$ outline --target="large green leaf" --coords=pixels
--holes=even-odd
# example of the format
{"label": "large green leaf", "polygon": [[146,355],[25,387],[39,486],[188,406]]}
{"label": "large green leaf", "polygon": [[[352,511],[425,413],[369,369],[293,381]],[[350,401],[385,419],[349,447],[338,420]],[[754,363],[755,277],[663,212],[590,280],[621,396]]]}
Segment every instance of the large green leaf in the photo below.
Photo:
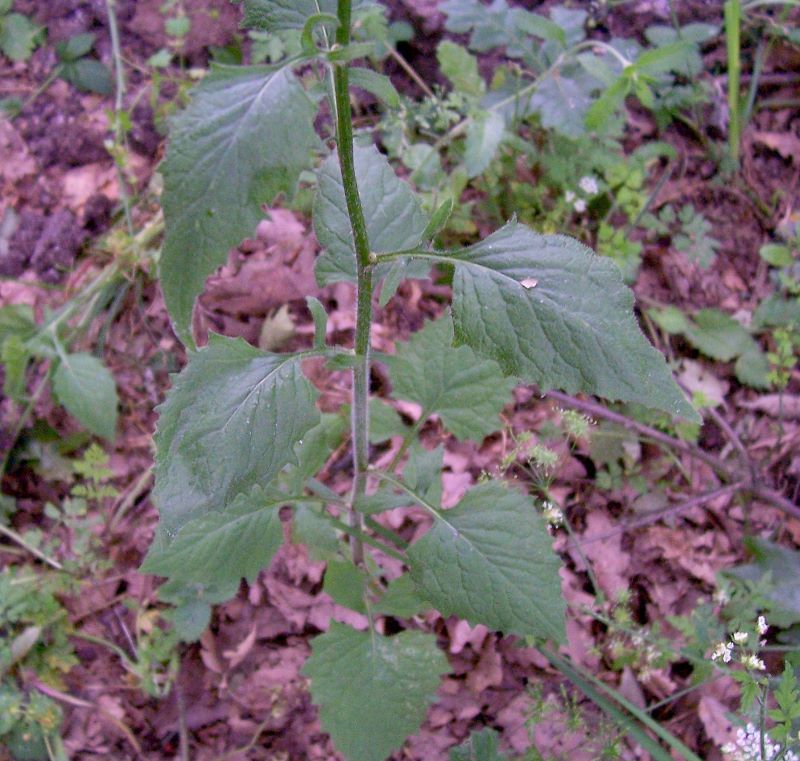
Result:
{"label": "large green leaf", "polygon": [[469,491],[457,506],[448,510],[438,511],[433,527],[408,550],[410,570],[425,599],[445,615],[456,615],[474,624],[481,623],[507,634],[533,635],[561,642],[565,640],[564,619],[565,607],[558,574],[559,562],[551,547],[552,542],[544,524],[527,497],[496,482],[487,482]]}
{"label": "large green leaf", "polygon": [[53,388],[61,404],[89,431],[108,440],[114,440],[116,433],[118,398],[115,382],[112,375],[99,359],[89,354],[79,353],[66,355],[59,364],[53,379]]}
{"label": "large green leaf", "polygon": [[265,488],[286,464],[297,462],[293,447],[321,418],[314,404],[318,393],[303,375],[300,366],[303,355],[263,353],[240,339],[231,339],[212,334],[208,346],[192,355],[189,364],[174,380],[173,386],[160,410],[160,417],[155,437],[156,453],[154,500],[159,509],[163,528],[170,540],[189,521],[228,507],[238,495],[249,491],[257,484]]}
{"label": "large green leaf", "polygon": [[438,414],[444,424],[457,438],[480,440],[502,427],[498,416],[504,405],[509,402],[515,380],[505,377],[500,367],[492,360],[480,358],[469,346],[453,347],[454,331],[450,315],[428,324],[405,344],[399,344],[395,355],[383,357],[389,367],[393,386],[393,395],[399,398],[416,402],[422,406],[422,415]]}
{"label": "large green leaf", "polygon": [[[243,22],[244,26],[268,32],[274,32],[292,29],[302,29],[309,18],[320,13],[324,13],[336,16],[337,10],[337,0],[244,0],[244,6],[245,14]],[[355,0],[352,5],[356,9],[372,4],[372,0]]]}
{"label": "large green leaf", "polygon": [[383,761],[420,727],[439,683],[440,676],[449,671],[447,660],[436,644],[436,636],[409,630],[389,638],[373,632],[361,632],[332,621],[330,631],[312,640],[312,653],[303,670],[310,678],[312,699],[319,706],[322,726],[330,735],[337,749],[350,761]]}
{"label": "large green leaf", "polygon": [[542,390],[557,387],[571,393],[583,391],[615,400],[633,401],[693,420],[700,419],[675,383],[662,356],[647,342],[632,313],[633,294],[623,283],[618,267],[610,259],[597,256],[577,240],[561,235],[540,235],[513,221],[484,240],[468,248],[441,254],[437,259],[456,265],[453,281],[454,298],[453,313],[457,343],[467,343],[480,354],[495,359],[507,373],[539,385]]}
{"label": "large green leaf", "polygon": [[141,571],[181,581],[202,584],[221,584],[237,582],[244,578],[252,581],[262,569],[267,567],[283,541],[283,530],[278,511],[285,502],[284,495],[256,488],[252,492],[239,495],[225,509],[206,514],[185,523],[167,547],[162,549],[155,544],[142,565]]}
{"label": "large green leaf", "polygon": [[312,125],[316,108],[289,69],[227,67],[215,69],[194,92],[191,105],[173,120],[170,141],[162,168],[164,179],[163,206],[167,231],[161,257],[161,279],[164,298],[180,339],[192,346],[190,327],[194,301],[204,287],[205,279],[226,260],[229,249],[253,233],[263,214],[261,207],[281,192],[292,193],[300,172],[309,164],[311,152],[321,145]]}
{"label": "large green leaf", "polygon": [[[384,253],[405,250],[419,245],[428,220],[411,188],[397,176],[385,157],[374,146],[364,147],[356,146],[354,150],[355,173],[364,214],[370,246],[373,252]],[[323,285],[343,280],[356,281],[356,255],[337,154],[332,154],[320,168],[313,214],[317,237],[325,252],[317,261],[316,273],[319,283]],[[406,268],[405,277],[426,277],[430,269],[429,263],[416,261]],[[377,277],[385,276],[392,264],[383,264],[377,268]]]}

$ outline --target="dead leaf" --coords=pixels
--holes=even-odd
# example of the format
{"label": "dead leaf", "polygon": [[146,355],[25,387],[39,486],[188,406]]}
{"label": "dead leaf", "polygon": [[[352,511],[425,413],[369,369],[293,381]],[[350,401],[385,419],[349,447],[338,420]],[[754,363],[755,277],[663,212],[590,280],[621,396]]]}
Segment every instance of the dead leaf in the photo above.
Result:
{"label": "dead leaf", "polygon": [[784,158],[789,159],[796,163],[800,158],[800,138],[790,132],[781,132],[757,131],[752,134],[753,141],[779,153]]}
{"label": "dead leaf", "polygon": [[787,394],[765,394],[752,401],[744,400],[737,403],[737,406],[747,409],[763,412],[771,417],[777,418],[781,417],[785,419],[800,419],[800,396]]}
{"label": "dead leaf", "polygon": [[717,699],[708,695],[704,695],[699,699],[698,714],[706,733],[711,740],[720,747],[733,740],[735,734],[733,723],[727,718],[728,709]]}
{"label": "dead leaf", "polygon": [[229,662],[229,668],[234,669],[249,655],[256,641],[257,631],[257,626],[254,622],[249,633],[241,643],[236,648],[223,651],[223,655]]}

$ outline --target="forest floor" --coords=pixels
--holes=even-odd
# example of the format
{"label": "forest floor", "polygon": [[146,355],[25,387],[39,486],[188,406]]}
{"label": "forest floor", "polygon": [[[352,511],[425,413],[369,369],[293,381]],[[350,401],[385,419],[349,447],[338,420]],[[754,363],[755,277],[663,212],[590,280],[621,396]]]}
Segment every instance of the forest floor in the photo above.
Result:
{"label": "forest floor", "polygon": [[[538,441],[562,421],[562,409],[575,408],[595,421],[597,436],[561,448],[546,487],[568,518],[569,530],[554,531],[554,545],[564,562],[563,589],[570,606],[564,654],[636,706],[652,708],[653,718],[705,759],[722,759],[720,747],[732,739],[739,686],[730,676],[710,675],[698,685],[679,627],[696,626],[697,606],[721,616],[721,573],[751,561],[745,537],[760,537],[791,551],[800,547],[800,372],[791,364],[783,387],[752,388],[737,378],[733,354],[716,362],[683,336],[662,330],[647,310],[671,306],[690,316],[710,307],[745,321],[776,289],[773,271],[758,250],[798,223],[800,176],[800,47],[777,45],[765,61],[753,114],[743,134],[740,169],[734,181],[723,180],[707,143],[725,144],[725,77],[725,46],[723,34],[704,50],[705,76],[718,92],[700,136],[678,122],[659,130],[646,110],[630,106],[623,144],[627,152],[658,138],[675,149],[670,171],[649,174],[650,210],[689,204],[711,224],[707,234],[719,243],[705,269],[659,238],[642,238],[642,263],[633,286],[645,328],[688,389],[712,400],[696,441],[663,442],[664,431],[607,412],[597,403],[520,387],[504,414],[505,430],[479,444],[460,443],[434,426],[423,430],[424,441],[445,444],[444,504],[452,504],[486,472],[530,478],[511,453],[525,431]],[[58,652],[69,664],[57,678],[27,667],[4,676],[55,701],[63,711],[61,734],[69,759],[336,759],[300,670],[310,651],[309,638],[349,615],[321,590],[325,566],[288,541],[256,583],[242,586],[236,598],[215,608],[210,626],[197,643],[160,645],[163,605],[157,598],[158,579],[137,572],[158,520],[149,496],[156,410],[186,354],[170,327],[151,263],[128,265],[125,284],[93,322],[77,348],[99,351],[113,374],[121,401],[116,440],[104,443],[114,494],[91,499],[87,514],[56,519],[52,507],[69,501],[86,436],[45,387],[21,425],[22,406],[4,397],[0,406],[0,448],[10,453],[2,484],[0,569],[42,567],[41,554],[57,564],[79,568],[71,582],[54,587],[66,638]],[[0,305],[30,305],[38,320],[73,297],[110,264],[125,256],[117,169],[108,149],[113,98],[80,92],[57,78],[12,118],[0,119]],[[489,726],[501,732],[503,751],[543,759],[648,758],[538,651],[514,639],[431,612],[418,623],[436,634],[452,666],[423,727],[394,758],[439,761],[474,728]],[[208,63],[210,49],[226,47],[239,34],[240,8],[224,0],[183,0],[191,25],[180,51],[180,64],[156,69],[147,59],[170,46],[162,0],[117,0],[126,82],[125,105],[130,117],[126,164],[133,196],[131,227],[159,243],[158,166],[165,147],[164,109]],[[354,296],[349,284],[317,287],[312,266],[319,248],[306,215],[276,208],[209,282],[195,318],[198,335],[212,330],[258,343],[267,319],[287,304],[293,342],[300,346],[314,331],[303,296],[314,294],[328,307],[333,334],[346,342],[354,327]],[[113,59],[105,6],[101,0],[17,0],[14,9],[47,28],[47,42],[21,63],[0,57],[0,97],[29,98],[57,66],[55,44],[87,31],[96,35],[95,55],[107,64]],[[409,281],[378,315],[374,346],[383,352],[442,312],[448,286],[427,281]],[[394,0],[390,14],[413,25],[417,36],[399,49],[425,82],[444,84],[433,52],[444,34],[444,17],[432,0]],[[796,587],[800,562],[792,553],[761,594],[786,602],[784,639],[771,632],[766,669],[776,672],[800,615]],[[638,37],[651,23],[670,23],[668,3],[626,2],[598,21],[594,35]],[[348,377],[319,370],[321,409],[334,412],[348,399]],[[672,4],[681,22],[723,23],[718,4],[687,0]],[[346,487],[351,463],[344,449],[325,466],[326,484],[335,490]],[[387,70],[400,91],[418,96],[417,85],[391,60]],[[38,529],[47,537],[38,556],[15,539]],[[413,519],[398,511],[393,527],[414,538]],[[28,371],[29,391],[46,379],[46,363]],[[766,329],[755,337],[764,351],[776,351],[775,337]],[[376,445],[375,459],[391,459],[400,442]],[[387,380],[376,365],[372,390],[381,395]],[[542,14],[554,3],[525,3]]]}

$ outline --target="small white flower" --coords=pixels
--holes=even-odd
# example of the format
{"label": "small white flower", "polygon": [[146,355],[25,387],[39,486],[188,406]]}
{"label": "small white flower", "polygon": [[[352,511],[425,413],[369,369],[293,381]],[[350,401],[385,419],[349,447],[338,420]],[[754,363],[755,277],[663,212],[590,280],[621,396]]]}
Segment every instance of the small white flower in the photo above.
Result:
{"label": "small white flower", "polygon": [[711,660],[714,661],[721,660],[726,663],[730,662],[732,658],[732,653],[734,645],[731,643],[720,642],[713,650],[711,656]]}
{"label": "small white flower", "polygon": [[565,200],[567,203],[571,203],[575,200],[576,196],[576,194],[572,191],[566,191],[565,196]]}
{"label": "small white flower", "polygon": [[747,632],[737,631],[732,636],[734,643],[738,645],[744,645],[747,641],[749,636]]}
{"label": "small white flower", "polygon": [[596,179],[592,176],[585,176],[580,179],[579,184],[580,188],[588,195],[593,196],[598,193],[599,189]]}
{"label": "small white flower", "polygon": [[762,671],[765,670],[765,662],[754,655],[750,654],[748,655],[743,655],[741,658],[741,663],[747,668],[753,670],[758,670]]}
{"label": "small white flower", "polygon": [[562,510],[551,502],[545,502],[543,506],[543,516],[548,524],[554,527],[558,527],[562,525],[564,521],[564,515]]}
{"label": "small white flower", "polygon": [[713,601],[719,605],[723,605],[729,602],[729,596],[727,592],[724,588],[720,587],[715,590],[713,597]]}
{"label": "small white flower", "polygon": [[757,622],[757,630],[760,635],[764,635],[768,629],[768,625],[764,615],[759,615]]}
{"label": "small white flower", "polygon": [[587,205],[586,201],[583,199],[578,199],[574,201],[573,206],[576,212],[580,213],[584,213],[586,211]]}

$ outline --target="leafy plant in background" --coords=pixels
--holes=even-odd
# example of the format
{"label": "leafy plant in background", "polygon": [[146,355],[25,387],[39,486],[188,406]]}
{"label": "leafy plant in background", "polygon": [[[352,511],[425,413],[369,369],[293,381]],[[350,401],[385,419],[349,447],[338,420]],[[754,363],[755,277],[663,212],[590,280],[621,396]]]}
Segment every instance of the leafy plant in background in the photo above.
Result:
{"label": "leafy plant in background", "polygon": [[646,214],[641,221],[640,225],[655,235],[670,238],[672,244],[677,251],[684,254],[689,260],[697,263],[701,268],[706,269],[712,264],[716,251],[720,244],[710,233],[712,228],[710,224],[702,213],[697,211],[692,204],[684,204],[677,213],[672,205],[668,204],[661,208],[658,214]]}
{"label": "leafy plant in background", "polygon": [[[418,729],[447,664],[432,635],[410,627],[391,637],[382,632],[381,617],[407,618],[430,607],[506,633],[562,642],[564,603],[559,593],[558,565],[545,525],[524,494],[498,481],[481,482],[450,509],[442,509],[442,447],[427,451],[415,438],[423,422],[435,415],[456,438],[480,439],[500,427],[499,414],[517,380],[644,403],[690,419],[697,416],[671,378],[663,358],[646,342],[632,314],[632,299],[615,265],[566,236],[537,234],[514,220],[476,244],[442,251],[434,240],[447,223],[450,201],[427,214],[410,186],[400,179],[366,133],[354,146],[350,99],[351,83],[395,100],[389,80],[353,62],[374,52],[374,44],[352,40],[352,3],[244,1],[245,24],[266,33],[301,30],[301,54],[271,67],[216,67],[194,92],[190,106],[175,119],[163,170],[166,231],[159,276],[175,330],[189,351],[189,365],[177,376],[159,414],[154,496],[161,522],[142,570],[170,578],[172,597],[200,601],[199,613],[220,589],[232,594],[242,577],[251,580],[267,565],[283,541],[280,507],[293,507],[293,536],[330,561],[325,586],[337,601],[365,615],[366,631],[336,623],[314,640],[306,670],[323,725],[340,751],[354,761],[380,761]],[[197,349],[191,329],[192,309],[207,276],[226,260],[229,248],[254,232],[265,204],[281,193],[292,196],[299,178],[321,152],[312,217],[323,252],[316,265],[319,282],[352,281],[358,289],[354,349],[328,345],[324,306],[313,297],[307,301],[317,329],[311,348],[282,354],[260,351],[240,340],[210,334],[208,345]],[[436,266],[453,269],[453,309],[425,327],[389,356],[371,356],[370,334],[375,294],[385,302],[405,278],[424,277]],[[354,470],[351,494],[341,497],[314,479],[338,441],[342,425],[316,409],[317,392],[302,371],[311,359],[352,369],[351,442]],[[386,363],[396,397],[418,403],[422,414],[412,427],[368,401],[371,361]],[[432,523],[427,533],[411,546],[374,517],[401,504],[418,507]],[[370,410],[380,425],[403,435],[403,446],[391,466],[380,470],[369,463]],[[335,128],[335,151],[313,130],[318,104],[304,87],[313,71],[323,75],[313,93],[326,93]],[[410,571],[395,578],[380,566],[382,555],[402,562]]]}

